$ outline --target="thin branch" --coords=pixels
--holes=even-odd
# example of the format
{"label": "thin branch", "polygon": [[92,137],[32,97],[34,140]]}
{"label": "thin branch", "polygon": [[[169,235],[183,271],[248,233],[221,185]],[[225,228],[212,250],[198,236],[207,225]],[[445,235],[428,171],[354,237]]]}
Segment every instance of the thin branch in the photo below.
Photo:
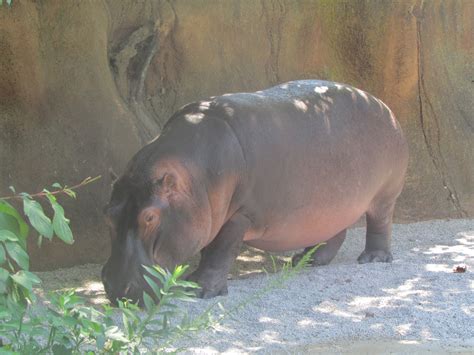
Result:
{"label": "thin branch", "polygon": [[[34,194],[30,194],[29,196],[34,198],[39,197],[43,197],[47,195],[54,195],[63,194],[61,193],[67,194],[67,191],[74,190],[75,190],[96,181],[100,179],[102,175],[100,175],[93,178],[89,177],[85,178],[84,180],[77,184],[71,187],[65,186],[61,189],[60,189],[53,191],[46,192],[46,191],[39,192]],[[2,200],[23,199],[24,194],[17,194],[10,196],[0,197],[0,200]]]}

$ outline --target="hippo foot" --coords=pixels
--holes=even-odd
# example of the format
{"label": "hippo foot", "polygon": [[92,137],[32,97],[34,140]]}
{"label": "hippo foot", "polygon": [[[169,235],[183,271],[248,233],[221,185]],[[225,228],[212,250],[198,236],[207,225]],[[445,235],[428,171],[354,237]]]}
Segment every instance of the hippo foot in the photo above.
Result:
{"label": "hippo foot", "polygon": [[199,289],[195,289],[189,290],[196,294],[196,297],[206,299],[212,298],[218,296],[224,296],[228,294],[227,284],[227,280],[215,280],[211,279],[200,273],[195,272],[187,277],[187,280],[197,283],[201,288]]}
{"label": "hippo foot", "polygon": [[393,258],[391,253],[387,251],[380,250],[368,251],[365,250],[358,258],[357,261],[361,264],[373,262],[392,262]]}

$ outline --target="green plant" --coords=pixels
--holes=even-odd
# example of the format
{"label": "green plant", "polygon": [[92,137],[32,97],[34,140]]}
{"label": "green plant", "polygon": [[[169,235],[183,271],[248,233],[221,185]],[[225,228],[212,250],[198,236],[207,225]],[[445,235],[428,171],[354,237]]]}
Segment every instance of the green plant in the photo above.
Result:
{"label": "green plant", "polygon": [[[13,195],[0,198],[0,342],[8,342],[1,350],[15,347],[7,345],[15,344],[26,350],[37,349],[33,340],[41,335],[42,329],[39,325],[39,318],[33,314],[27,316],[28,305],[37,301],[32,288],[40,283],[40,279],[33,273],[29,271],[29,256],[27,252],[27,242],[30,226],[38,233],[38,244],[41,245],[43,238],[52,239],[54,235],[68,244],[73,244],[73,237],[69,225],[69,221],[64,214],[64,210],[57,200],[55,195],[64,194],[74,198],[76,197],[74,190],[98,179],[98,178],[88,178],[73,187],[63,186],[57,183],[53,184],[54,191],[45,190],[32,195],[25,193],[17,194],[14,188],[10,187]],[[8,202],[10,200],[17,200],[22,202],[24,215],[30,224],[28,224],[13,205]],[[52,219],[46,215],[41,204],[36,199],[45,199],[50,206],[53,213]],[[29,339],[25,338],[24,334],[29,334]]]}
{"label": "green plant", "polygon": [[[5,2],[8,6],[12,6],[13,0],[5,0]],[[0,5],[1,7],[4,3],[4,0],[0,0]]]}
{"label": "green plant", "polygon": [[[281,286],[308,264],[309,258],[317,247],[305,255],[296,266],[292,267],[290,263],[284,265],[281,273],[264,287],[227,311],[219,303],[214,304],[194,318],[189,317],[176,303],[180,301],[192,301],[197,284],[181,279],[188,266],[178,266],[171,272],[156,266],[150,267],[144,266],[146,273],[144,277],[151,290],[151,294],[144,292],[144,311],[128,300],[119,300],[117,309],[106,305],[96,308],[87,305],[84,299],[77,295],[74,290],[50,294],[47,302],[39,304],[32,288],[42,282],[35,274],[29,271],[29,259],[26,240],[31,226],[38,234],[38,244],[45,238],[51,240],[55,235],[67,244],[74,243],[68,220],[64,215],[64,210],[57,200],[57,195],[66,195],[72,198],[76,197],[74,190],[94,181],[98,178],[89,178],[71,187],[53,184],[54,191],[44,190],[36,194],[18,193],[11,187],[13,195],[0,198],[0,354],[30,354],[34,353],[57,354],[86,354],[127,353],[138,354],[146,351],[156,353],[165,352],[181,338],[214,325],[233,315],[246,305],[273,289]],[[13,205],[8,200],[21,200],[28,224]],[[49,205],[53,214],[52,218],[48,217],[38,199],[44,199]],[[212,312],[218,304],[223,313],[214,318]]]}
{"label": "green plant", "polygon": [[[53,184],[54,191],[44,190],[35,194],[21,193],[17,194],[14,188],[10,187],[13,195],[0,198],[0,307],[12,307],[19,304],[26,306],[28,302],[35,301],[35,296],[32,290],[33,286],[41,282],[38,277],[29,271],[29,257],[27,251],[27,238],[29,233],[29,224],[38,233],[38,242],[40,246],[44,238],[51,240],[55,235],[64,242],[68,244],[73,244],[73,236],[69,225],[69,221],[64,214],[64,210],[57,200],[56,195],[63,194],[72,198],[76,197],[74,190],[93,182],[101,177],[88,178],[73,187],[63,186],[57,183]],[[18,200],[23,203],[23,212],[29,223],[28,225],[14,206],[7,201]],[[53,212],[52,219],[46,215],[42,206],[37,200],[42,198],[48,202]]]}
{"label": "green plant", "polygon": [[[29,256],[27,250],[27,242],[30,226],[38,233],[38,242],[40,246],[44,238],[51,240],[55,235],[65,243],[73,244],[73,237],[64,210],[57,200],[57,195],[66,195],[72,198],[77,197],[74,190],[94,181],[98,178],[89,178],[71,187],[53,184],[54,191],[45,189],[37,194],[18,193],[11,187],[13,195],[0,198],[0,353],[59,353],[64,354],[88,352],[93,353],[115,353],[120,352],[139,353],[141,348],[156,351],[162,350],[171,334],[175,338],[210,326],[210,312],[205,313],[194,319],[189,319],[185,314],[177,321],[179,311],[175,301],[190,301],[194,295],[191,290],[198,287],[195,283],[180,280],[187,267],[179,266],[170,272],[159,267],[145,267],[148,273],[145,277],[151,288],[153,295],[144,294],[145,314],[142,313],[137,305],[127,300],[120,300],[116,309],[107,306],[97,309],[86,305],[84,299],[75,294],[74,290],[49,295],[47,304],[39,305],[32,287],[42,282],[35,274],[29,271]],[[8,200],[20,200],[23,205],[23,213],[29,224]],[[52,218],[47,215],[37,199],[42,199],[48,203],[53,213]],[[114,317],[121,314],[121,322],[120,327]],[[154,281],[159,279],[161,287]]]}
{"label": "green plant", "polygon": [[90,354],[116,353],[120,352],[138,354],[146,350],[153,352],[165,351],[171,337],[175,339],[206,328],[212,325],[210,312],[206,312],[193,319],[188,318],[184,313],[180,316],[175,301],[191,301],[193,294],[184,288],[197,288],[196,284],[179,280],[186,268],[179,266],[171,273],[157,267],[147,269],[151,275],[160,277],[164,285],[158,290],[156,283],[152,281],[159,303],[155,303],[149,296],[143,313],[137,305],[126,300],[119,300],[117,309],[104,305],[99,310],[86,305],[84,299],[75,294],[74,290],[49,295],[49,305],[31,307],[25,312],[20,308],[18,313],[11,312],[0,326],[0,332],[5,343],[2,350],[27,354],[32,353],[77,354],[86,352]]}

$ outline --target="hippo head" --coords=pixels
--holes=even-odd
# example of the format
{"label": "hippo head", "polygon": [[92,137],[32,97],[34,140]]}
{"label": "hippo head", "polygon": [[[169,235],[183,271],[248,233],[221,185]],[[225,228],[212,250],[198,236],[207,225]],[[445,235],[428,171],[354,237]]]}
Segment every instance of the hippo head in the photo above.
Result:
{"label": "hippo head", "polygon": [[124,297],[142,303],[143,291],[149,291],[149,287],[143,277],[144,270],[143,265],[158,265],[171,271],[176,265],[181,264],[194,255],[207,244],[210,232],[209,202],[207,197],[205,184],[201,184],[198,176],[192,174],[189,166],[175,159],[151,159],[143,156],[143,152],[134,157],[123,175],[114,184],[110,201],[104,210],[111,237],[111,255],[102,270],[102,279],[107,296],[113,303]]}

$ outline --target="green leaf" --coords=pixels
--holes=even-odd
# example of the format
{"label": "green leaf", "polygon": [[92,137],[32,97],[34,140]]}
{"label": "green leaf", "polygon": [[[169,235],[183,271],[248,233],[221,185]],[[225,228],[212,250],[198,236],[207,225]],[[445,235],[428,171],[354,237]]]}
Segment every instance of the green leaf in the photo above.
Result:
{"label": "green leaf", "polygon": [[162,320],[162,328],[166,329],[168,326],[168,319],[167,314],[164,314]]}
{"label": "green leaf", "polygon": [[9,228],[2,228],[1,219],[1,215],[2,213],[7,215],[13,217],[17,224],[17,225],[16,229],[12,231],[16,232],[16,230],[17,229],[19,233],[18,233],[22,238],[26,238],[28,234],[29,229],[28,226],[24,220],[20,215],[18,212],[12,205],[5,201],[0,201],[0,229],[11,229]]}
{"label": "green leaf", "polygon": [[62,189],[62,187],[60,183],[56,182],[52,184],[52,187],[60,189]]}
{"label": "green leaf", "polygon": [[198,285],[197,283],[190,281],[186,281],[180,280],[178,284],[179,287],[185,288],[189,288],[198,289],[202,287]]}
{"label": "green leaf", "polygon": [[53,233],[53,227],[50,219],[45,215],[42,207],[37,201],[33,200],[28,197],[24,196],[23,198],[24,206],[24,212],[28,217],[31,224],[39,234],[51,240]]}
{"label": "green leaf", "polygon": [[18,266],[25,270],[29,270],[29,257],[28,255],[22,247],[17,243],[9,241],[3,243],[6,249],[9,256],[15,261]]}
{"label": "green leaf", "polygon": [[163,284],[167,283],[166,282],[165,277],[166,279],[166,271],[158,265],[151,267],[144,265],[142,265],[148,273],[149,273],[156,278]]}
{"label": "green leaf", "polygon": [[15,242],[19,241],[19,239],[14,233],[9,230],[0,230],[0,241],[4,241],[2,242],[9,241]]}
{"label": "green leaf", "polygon": [[105,339],[104,335],[100,334],[98,334],[96,338],[96,342],[97,348],[98,350],[102,350],[104,347],[106,339]]}
{"label": "green leaf", "polygon": [[15,219],[9,215],[8,215],[4,213],[0,213],[0,229],[4,230],[8,230],[14,233],[15,234],[20,234],[19,227]]}
{"label": "green leaf", "polygon": [[56,235],[63,241],[68,244],[72,244],[74,241],[73,237],[72,232],[69,226],[69,220],[65,217],[64,213],[64,209],[56,201],[50,200],[52,207],[54,211],[53,224],[53,228]]}
{"label": "green leaf", "polygon": [[0,294],[2,294],[6,293],[6,288],[7,288],[6,284],[8,279],[10,275],[10,273],[6,270],[4,268],[0,268]]}
{"label": "green leaf", "polygon": [[127,343],[129,342],[127,338],[126,338],[121,330],[116,326],[112,326],[108,328],[107,328],[105,332],[106,337],[109,339],[125,343]]}
{"label": "green leaf", "polygon": [[22,270],[18,271],[18,272],[11,276],[14,282],[24,287],[30,291],[32,291],[32,288],[34,284],[38,284],[42,281],[34,274],[28,271]]}
{"label": "green leaf", "polygon": [[124,328],[126,334],[130,337],[130,330],[128,317],[126,313],[124,312],[122,312],[122,321]]}
{"label": "green leaf", "polygon": [[154,301],[148,293],[144,292],[143,293],[143,299],[145,306],[146,309],[149,314],[153,311],[155,307],[155,303]]}
{"label": "green leaf", "polygon": [[53,355],[66,355],[73,354],[72,349],[69,348],[62,344],[54,344],[52,347],[52,351]]}
{"label": "green leaf", "polygon": [[190,266],[186,265],[179,265],[177,266],[176,266],[174,271],[173,272],[173,277],[177,279],[179,279],[184,273],[188,268]]}
{"label": "green leaf", "polygon": [[4,247],[0,244],[0,265],[2,265],[6,260],[6,255]]}
{"label": "green leaf", "polygon": [[64,189],[64,193],[65,193],[70,197],[76,199],[76,194],[73,190],[69,189]]}
{"label": "green leaf", "polygon": [[155,296],[159,298],[160,296],[160,289],[157,283],[151,278],[147,275],[143,275],[143,276],[145,280],[151,288]]}

